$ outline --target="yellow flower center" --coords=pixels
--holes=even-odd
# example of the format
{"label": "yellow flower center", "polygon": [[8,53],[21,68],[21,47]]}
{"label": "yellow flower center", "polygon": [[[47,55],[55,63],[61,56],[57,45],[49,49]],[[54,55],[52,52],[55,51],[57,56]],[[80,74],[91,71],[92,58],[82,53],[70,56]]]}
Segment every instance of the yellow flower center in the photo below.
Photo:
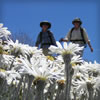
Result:
{"label": "yellow flower center", "polygon": [[9,55],[9,53],[5,51],[2,52],[4,53],[2,54]]}
{"label": "yellow flower center", "polygon": [[72,67],[75,67],[76,65],[76,63],[71,63]]}
{"label": "yellow flower center", "polygon": [[0,46],[0,54],[3,54],[3,48],[4,47]]}
{"label": "yellow flower center", "polygon": [[0,68],[0,72],[6,72],[6,70]]}
{"label": "yellow flower center", "polygon": [[44,77],[37,77],[36,76],[35,81],[41,80],[45,80],[44,81],[48,78]]}
{"label": "yellow flower center", "polygon": [[72,51],[63,51],[62,56],[63,54],[63,56],[68,54],[72,54]]}
{"label": "yellow flower center", "polygon": [[61,84],[65,84],[65,80],[58,80],[57,82]]}
{"label": "yellow flower center", "polygon": [[46,56],[48,60],[54,61],[54,57],[50,56]]}

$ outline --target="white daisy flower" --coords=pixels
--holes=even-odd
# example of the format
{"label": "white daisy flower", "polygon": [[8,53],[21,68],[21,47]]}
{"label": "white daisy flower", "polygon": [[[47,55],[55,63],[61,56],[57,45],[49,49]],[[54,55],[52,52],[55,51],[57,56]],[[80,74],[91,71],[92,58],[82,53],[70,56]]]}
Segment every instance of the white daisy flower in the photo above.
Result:
{"label": "white daisy flower", "polygon": [[11,40],[9,41],[8,42],[9,47],[10,45],[11,52],[15,53],[16,55],[18,53],[24,56],[26,56],[26,55],[30,56],[30,54],[33,55],[34,54],[38,54],[42,53],[42,52],[41,48],[39,51],[37,48],[38,47],[31,47],[31,46],[19,43],[18,39],[17,41],[16,39],[15,43]]}
{"label": "white daisy flower", "polygon": [[63,44],[63,48],[61,44],[59,44],[61,43],[57,41],[57,43],[56,41],[57,47],[55,46],[50,46],[49,49],[52,53],[61,54],[61,55],[70,54],[75,55],[75,53],[76,53],[83,49],[85,47],[79,47],[79,45],[77,44],[71,43],[67,44],[65,41]]}
{"label": "white daisy flower", "polygon": [[1,66],[0,67],[4,68],[9,69],[11,64],[14,59],[14,56],[10,55],[8,55],[2,54],[4,55],[0,55],[1,60],[0,61]]}
{"label": "white daisy flower", "polygon": [[71,58],[71,62],[72,64],[75,63],[82,63],[83,62],[82,57],[79,56],[81,55],[76,55],[78,56],[74,56]]}
{"label": "white daisy flower", "polygon": [[8,39],[8,36],[11,35],[11,32],[7,30],[9,29],[7,27],[3,27],[3,24],[0,24],[0,37],[6,37],[4,38]]}
{"label": "white daisy flower", "polygon": [[28,74],[34,76],[37,80],[39,78],[43,80],[47,80],[51,81],[52,79],[56,79],[60,78],[62,74],[61,70],[59,70],[55,67],[54,66],[50,66],[47,61],[47,59],[43,58],[39,61],[39,60],[36,62],[34,62],[34,58],[32,57],[30,61],[30,62],[26,59],[23,58],[19,60],[21,61],[23,65],[19,67],[18,73],[19,72],[21,74]]}

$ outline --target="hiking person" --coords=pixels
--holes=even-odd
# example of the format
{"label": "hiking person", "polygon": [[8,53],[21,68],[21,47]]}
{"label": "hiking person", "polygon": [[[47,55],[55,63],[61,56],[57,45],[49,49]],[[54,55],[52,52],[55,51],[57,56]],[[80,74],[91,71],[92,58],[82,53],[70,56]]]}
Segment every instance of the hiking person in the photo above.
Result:
{"label": "hiking person", "polygon": [[[80,48],[82,46],[86,47],[87,43],[90,48],[91,52],[93,52],[93,49],[90,43],[90,39],[89,41],[88,36],[85,29],[81,26],[82,24],[82,20],[81,22],[80,18],[75,18],[72,22],[72,23],[74,26],[68,33],[65,37],[66,38],[62,38],[58,41],[63,42],[71,42],[77,44],[79,44]],[[85,50],[83,50],[78,53],[81,57],[83,55],[83,51]]]}
{"label": "hiking person", "polygon": [[42,30],[39,34],[37,38],[37,40],[35,46],[39,47],[40,45],[40,49],[41,47],[45,56],[46,56],[50,55],[48,54],[49,50],[48,48],[52,45],[55,45],[56,47],[56,42],[52,32],[49,30],[51,27],[51,23],[47,21],[42,21],[44,22],[40,22],[40,26],[42,29]]}

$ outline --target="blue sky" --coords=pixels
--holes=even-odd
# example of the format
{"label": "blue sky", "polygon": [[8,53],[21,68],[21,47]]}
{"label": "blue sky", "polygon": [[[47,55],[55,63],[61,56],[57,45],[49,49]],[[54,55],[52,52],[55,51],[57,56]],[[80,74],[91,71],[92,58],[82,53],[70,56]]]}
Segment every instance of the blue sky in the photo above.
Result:
{"label": "blue sky", "polygon": [[7,26],[12,33],[13,34],[20,32],[20,31],[23,32],[27,33],[34,41],[35,43],[38,34],[41,30],[40,26],[39,28],[39,23],[44,20],[47,20],[51,22],[52,23],[52,27],[51,29],[53,32],[56,39],[57,40],[58,40],[62,37],[66,37],[65,36],[69,30],[70,29],[73,27],[72,22],[73,19],[77,17],[80,17],[83,22],[83,27],[86,28],[89,38],[94,49],[94,51],[92,54],[87,46],[86,50],[85,48],[84,58],[92,61],[96,60],[100,63],[99,58],[100,58],[99,54],[100,50],[99,45],[100,42],[99,41],[100,32],[99,25],[99,12],[100,8],[99,6],[99,2],[95,1],[86,1],[88,2],[81,0],[74,0],[69,1],[59,0],[59,2],[55,1],[37,1],[39,0],[32,2],[33,1],[26,2],[23,0],[25,2],[10,2],[12,1],[6,2],[1,2],[0,5],[1,16],[0,17],[0,23],[4,23],[4,26]]}

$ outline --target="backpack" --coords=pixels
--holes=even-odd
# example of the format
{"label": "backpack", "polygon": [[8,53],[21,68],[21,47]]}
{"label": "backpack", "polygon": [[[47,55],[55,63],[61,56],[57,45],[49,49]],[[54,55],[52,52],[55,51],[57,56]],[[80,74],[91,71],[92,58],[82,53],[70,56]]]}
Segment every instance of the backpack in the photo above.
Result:
{"label": "backpack", "polygon": [[[84,35],[83,34],[84,30],[81,26],[80,29],[82,40],[79,41],[83,41],[86,46],[86,40],[85,42]],[[70,39],[71,41],[72,33],[75,28],[73,27],[71,30]],[[76,41],[78,41],[77,39]]]}
{"label": "backpack", "polygon": [[[51,34],[53,34],[49,31],[47,31],[48,35],[50,39],[51,45],[55,44],[53,43]],[[42,44],[42,33],[44,32],[40,32],[40,40]]]}

